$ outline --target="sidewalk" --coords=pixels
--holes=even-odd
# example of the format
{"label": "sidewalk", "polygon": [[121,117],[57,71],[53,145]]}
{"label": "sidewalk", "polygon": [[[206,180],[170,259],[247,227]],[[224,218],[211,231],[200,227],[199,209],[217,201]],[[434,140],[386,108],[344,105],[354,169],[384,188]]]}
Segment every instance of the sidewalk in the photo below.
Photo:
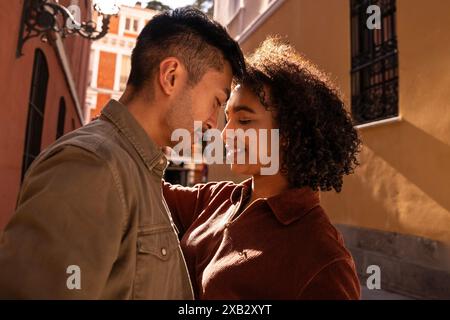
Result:
{"label": "sidewalk", "polygon": [[399,294],[394,293],[383,290],[370,290],[365,286],[361,286],[361,300],[414,300],[414,298],[403,296]]}

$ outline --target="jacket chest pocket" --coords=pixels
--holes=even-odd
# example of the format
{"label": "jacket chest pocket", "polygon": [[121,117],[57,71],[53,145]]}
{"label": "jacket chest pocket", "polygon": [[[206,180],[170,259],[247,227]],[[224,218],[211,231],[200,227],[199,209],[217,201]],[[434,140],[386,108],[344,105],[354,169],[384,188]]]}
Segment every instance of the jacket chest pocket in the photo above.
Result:
{"label": "jacket chest pocket", "polygon": [[134,287],[134,299],[174,299],[181,298],[184,288],[186,279],[188,277],[184,262],[179,247],[179,242],[176,233],[171,225],[159,225],[142,228],[138,231],[137,244],[136,273]]}
{"label": "jacket chest pocket", "polygon": [[145,229],[139,232],[137,242],[138,253],[141,255],[150,255],[155,257],[162,261],[168,261],[174,254],[178,250],[179,244],[173,228],[170,226],[164,225],[166,226],[158,226],[150,228],[146,230]]}

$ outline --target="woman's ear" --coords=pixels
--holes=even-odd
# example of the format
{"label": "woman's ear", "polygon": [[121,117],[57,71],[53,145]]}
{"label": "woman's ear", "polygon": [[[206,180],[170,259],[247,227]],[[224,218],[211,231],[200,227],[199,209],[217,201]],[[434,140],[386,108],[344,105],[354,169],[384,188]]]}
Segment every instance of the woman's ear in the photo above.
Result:
{"label": "woman's ear", "polygon": [[172,57],[164,59],[160,64],[159,69],[159,84],[163,93],[167,95],[172,95],[175,90],[180,72],[180,67],[181,65],[179,59]]}

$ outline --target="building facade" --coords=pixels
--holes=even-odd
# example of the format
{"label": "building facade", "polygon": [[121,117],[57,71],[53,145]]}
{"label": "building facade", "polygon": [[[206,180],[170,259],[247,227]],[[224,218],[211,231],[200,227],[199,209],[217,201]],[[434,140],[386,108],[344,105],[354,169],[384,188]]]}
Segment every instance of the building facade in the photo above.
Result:
{"label": "building facade", "polygon": [[[435,298],[450,298],[450,183],[450,26],[449,22],[450,2],[443,0],[422,1],[416,0],[349,0],[341,1],[319,0],[216,0],[215,5],[215,18],[228,28],[234,38],[238,40],[245,53],[251,53],[269,34],[285,36],[296,49],[330,75],[340,88],[363,141],[363,147],[360,157],[361,165],[353,176],[345,177],[343,191],[338,194],[331,192],[321,193],[322,203],[333,222],[343,233],[347,245],[354,255],[362,282],[370,275],[367,271],[370,265],[380,266],[382,288],[412,297]],[[381,29],[370,30],[366,25],[368,5],[378,5],[381,9]],[[239,180],[221,168],[216,170],[215,179],[228,178]]]}
{"label": "building facade", "polygon": [[[74,35],[64,39],[54,33],[46,43],[38,37],[26,40],[20,53],[18,44],[21,31],[24,0],[0,1],[0,37],[2,41],[0,49],[0,79],[1,83],[0,92],[3,107],[0,129],[0,149],[2,153],[0,160],[0,231],[5,226],[14,212],[18,193],[25,172],[35,157],[45,148],[63,134],[75,129],[84,124],[84,104],[87,80],[90,41]],[[90,20],[92,5],[90,0],[76,1],[62,0],[58,2],[66,7],[75,3],[80,7],[82,20]]]}

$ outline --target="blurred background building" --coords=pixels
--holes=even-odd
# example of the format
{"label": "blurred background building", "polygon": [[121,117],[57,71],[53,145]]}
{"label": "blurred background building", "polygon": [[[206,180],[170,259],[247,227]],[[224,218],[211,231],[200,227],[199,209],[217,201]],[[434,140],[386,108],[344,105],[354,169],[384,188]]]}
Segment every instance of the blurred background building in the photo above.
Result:
{"label": "blurred background building", "polygon": [[[131,54],[136,42],[136,38],[146,24],[158,11],[142,7],[139,2],[133,7],[122,5],[119,12],[118,16],[112,18],[109,31],[106,36],[98,41],[92,43],[90,56],[89,73],[90,82],[87,90],[86,109],[86,119],[90,119],[98,115],[102,109],[110,99],[118,99],[122,94],[125,89],[131,67]],[[99,23],[101,23],[101,17],[96,17]]]}
{"label": "blurred background building", "polygon": [[[269,35],[277,34],[285,37],[303,54],[331,76],[341,89],[364,144],[360,159],[361,165],[354,175],[345,178],[343,191],[339,194],[331,192],[322,193],[322,203],[336,226],[343,232],[347,246],[352,250],[363,285],[368,275],[367,266],[378,265],[381,269],[382,289],[412,297],[433,298],[450,298],[450,92],[450,1],[442,0],[421,1],[417,0],[344,0],[340,1],[320,0],[215,0],[214,15],[239,42],[245,53],[250,53]],[[368,17],[366,10],[371,3],[381,7],[381,29],[369,30],[366,24]],[[210,168],[210,179],[230,178],[239,181],[242,177],[234,177],[223,167]]]}

